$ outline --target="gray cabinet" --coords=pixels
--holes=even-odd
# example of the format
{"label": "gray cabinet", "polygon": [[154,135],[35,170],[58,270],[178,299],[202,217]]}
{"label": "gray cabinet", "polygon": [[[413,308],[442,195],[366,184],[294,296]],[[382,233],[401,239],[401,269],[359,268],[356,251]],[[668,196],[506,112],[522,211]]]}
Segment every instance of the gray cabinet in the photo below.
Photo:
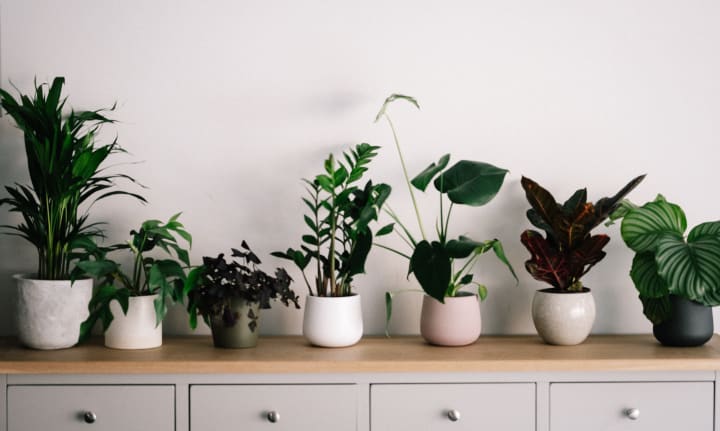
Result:
{"label": "gray cabinet", "polygon": [[357,385],[342,384],[332,385],[267,385],[192,385],[190,389],[190,431],[223,431],[235,429],[279,431],[288,430],[338,431],[355,431],[357,427]]}
{"label": "gray cabinet", "polygon": [[712,431],[714,418],[714,400],[715,390],[713,382],[595,382],[591,383],[555,383],[550,386],[550,431],[626,431],[684,430],[691,431]]}
{"label": "gray cabinet", "polygon": [[173,431],[175,427],[175,410],[174,387],[170,385],[151,386],[147,385],[20,385],[7,387],[7,431],[34,431],[45,430],[60,431],[91,430],[95,429],[105,431]]}
{"label": "gray cabinet", "polygon": [[536,430],[535,417],[536,396],[535,383],[478,383],[474,384],[381,384],[371,385],[371,431],[411,431],[432,430],[442,431],[483,430],[532,431]]}

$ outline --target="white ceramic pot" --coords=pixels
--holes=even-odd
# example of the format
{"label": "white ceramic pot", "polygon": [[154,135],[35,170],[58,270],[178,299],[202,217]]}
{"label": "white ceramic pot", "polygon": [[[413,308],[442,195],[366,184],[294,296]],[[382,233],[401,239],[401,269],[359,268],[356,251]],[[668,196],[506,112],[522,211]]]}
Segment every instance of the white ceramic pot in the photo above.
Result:
{"label": "white ceramic pot", "polygon": [[117,349],[147,349],[162,346],[162,322],[156,325],[156,317],[154,301],[159,295],[149,295],[147,296],[130,297],[128,306],[127,315],[123,314],[120,304],[116,301],[110,302],[110,308],[113,314],[113,320],[105,333],[105,347]]}
{"label": "white ceramic pot", "polygon": [[592,292],[588,289],[582,292],[553,292],[548,289],[536,291],[533,299],[532,308],[532,315],[535,328],[542,339],[548,344],[561,345],[574,345],[582,343],[590,333],[595,319],[596,310]]}
{"label": "white ceramic pot", "polygon": [[351,296],[334,297],[307,296],[304,309],[303,334],[311,344],[321,347],[346,347],[356,344],[361,338],[363,334],[363,325],[361,305],[361,299],[359,295],[355,294]]}
{"label": "white ceramic pot", "polygon": [[89,279],[76,280],[73,284],[68,280],[38,280],[32,279],[25,275],[15,275],[17,286],[17,323],[18,337],[21,343],[30,348],[46,350],[69,348],[77,344],[80,333],[80,324],[89,317],[88,305],[92,296],[93,280]]}
{"label": "white ceramic pot", "polygon": [[425,294],[423,300],[421,315],[421,334],[428,343],[441,346],[462,346],[474,343],[481,334],[481,316],[478,295],[466,294],[453,297],[445,297],[444,304]]}

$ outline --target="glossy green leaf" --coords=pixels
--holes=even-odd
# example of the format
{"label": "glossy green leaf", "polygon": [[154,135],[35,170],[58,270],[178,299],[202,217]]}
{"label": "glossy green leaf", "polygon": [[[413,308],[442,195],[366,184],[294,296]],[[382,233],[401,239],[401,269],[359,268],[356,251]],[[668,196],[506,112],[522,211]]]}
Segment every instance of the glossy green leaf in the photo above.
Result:
{"label": "glossy green leaf", "polygon": [[486,286],[479,284],[477,284],[477,292],[479,297],[481,301],[483,301],[487,298],[488,294],[488,290]]}
{"label": "glossy green leaf", "polygon": [[626,214],[621,225],[621,234],[626,245],[636,252],[654,251],[659,239],[671,235],[681,240],[687,226],[685,215],[680,207],[661,199],[646,204]]}
{"label": "glossy green leaf", "polygon": [[434,182],[435,188],[442,193],[446,193],[451,202],[473,206],[480,206],[484,205],[494,198],[503,184],[504,178],[508,171],[487,163],[473,161],[461,160],[444,172]]}
{"label": "glossy green leaf", "polygon": [[410,264],[410,273],[413,273],[424,291],[430,296],[443,303],[451,278],[451,259],[445,248],[438,242],[429,243],[428,241],[421,241],[417,245],[411,257]]}
{"label": "glossy green leaf", "polygon": [[507,258],[504,251],[502,244],[499,240],[496,239],[492,241],[492,248],[495,254],[500,261],[505,264],[508,269],[516,281],[516,285],[520,282],[511,264]]}
{"label": "glossy green leaf", "polygon": [[450,154],[446,154],[441,157],[437,163],[433,163],[427,167],[421,172],[412,179],[411,183],[415,188],[420,190],[425,191],[427,187],[436,175],[442,171],[448,165],[450,158]]}
{"label": "glossy green leaf", "polygon": [[421,109],[416,99],[412,97],[404,95],[398,94],[393,94],[387,97],[378,113],[376,114],[375,122],[379,121],[382,116],[386,114],[386,110],[389,104],[397,100],[403,100],[408,102],[415,106],[417,109]]}
{"label": "glossy green leaf", "polygon": [[375,233],[376,237],[377,237],[389,234],[394,231],[394,223],[390,223],[390,224],[384,226]]}
{"label": "glossy green leaf", "polygon": [[455,258],[460,259],[469,257],[472,254],[482,254],[491,249],[495,240],[480,242],[471,239],[471,238],[465,236],[461,236],[456,240],[451,240],[447,242],[446,249],[451,258]]}
{"label": "glossy green leaf", "polygon": [[688,242],[693,242],[703,237],[720,237],[720,221],[716,221],[712,222],[708,222],[700,224],[691,230],[687,238]]}

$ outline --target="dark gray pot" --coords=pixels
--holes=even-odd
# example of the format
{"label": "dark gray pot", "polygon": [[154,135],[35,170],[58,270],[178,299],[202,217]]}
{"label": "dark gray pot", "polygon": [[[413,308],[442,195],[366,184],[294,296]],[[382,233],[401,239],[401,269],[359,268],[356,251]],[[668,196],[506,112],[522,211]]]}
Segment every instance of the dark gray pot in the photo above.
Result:
{"label": "dark gray pot", "polygon": [[[246,348],[255,347],[257,343],[259,332],[259,303],[255,302],[251,303],[238,298],[234,298],[231,305],[233,312],[237,313],[238,318],[234,326],[226,327],[221,317],[213,317],[211,320],[211,328],[214,346],[221,348]],[[249,328],[251,322],[255,323],[254,331]]]}
{"label": "dark gray pot", "polygon": [[700,346],[709,341],[713,334],[714,329],[712,308],[688,299],[670,294],[671,314],[671,318],[659,324],[653,326],[653,333],[656,339],[662,344],[667,346],[682,347],[689,347]]}

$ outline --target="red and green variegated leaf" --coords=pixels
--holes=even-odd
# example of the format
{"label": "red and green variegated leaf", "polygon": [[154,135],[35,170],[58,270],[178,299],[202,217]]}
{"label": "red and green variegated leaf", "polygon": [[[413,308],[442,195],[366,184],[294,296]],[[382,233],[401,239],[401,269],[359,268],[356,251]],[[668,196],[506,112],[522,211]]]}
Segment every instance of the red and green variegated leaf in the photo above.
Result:
{"label": "red and green variegated leaf", "polygon": [[609,242],[610,238],[606,235],[601,234],[585,238],[570,254],[569,261],[571,281],[576,282],[596,264],[604,258],[606,254],[602,249]]}
{"label": "red and green variegated leaf", "polygon": [[685,297],[709,306],[720,305],[720,244],[720,240],[714,236],[701,237],[690,243],[686,243],[683,239],[672,235],[666,235],[658,240],[656,259],[660,275],[666,280],[670,293]]}
{"label": "red and green variegated leaf", "polygon": [[667,284],[664,279],[660,276],[654,253],[650,252],[636,254],[633,260],[630,275],[639,293],[642,298],[661,298],[669,295]]}
{"label": "red and green variegated leaf", "polygon": [[641,183],[645,176],[646,175],[640,175],[632,180],[627,184],[615,195],[611,197],[606,197],[599,200],[595,203],[596,217],[597,217],[595,223],[592,227],[599,225],[604,220],[621,205],[622,199]]}
{"label": "red and green variegated leaf", "polygon": [[521,236],[521,241],[531,254],[531,258],[525,262],[525,266],[528,272],[537,280],[546,282],[559,289],[567,289],[572,284],[568,270],[568,266],[563,255],[560,254],[557,249],[538,232],[531,230],[526,230]]}
{"label": "red and green variegated leaf", "polygon": [[573,249],[577,247],[579,243],[585,239],[589,234],[596,216],[594,206],[590,203],[586,203],[578,207],[574,213],[569,215],[563,215],[557,218],[554,225],[552,226],[554,231],[556,240],[568,249]]}
{"label": "red and green variegated leaf", "polygon": [[[521,184],[526,194],[527,199],[534,211],[533,217],[528,216],[531,222],[538,227],[547,231],[548,228],[552,229],[560,215],[560,208],[557,202],[551,193],[529,178],[522,177]],[[544,222],[541,226],[538,220],[532,220],[538,218]]]}
{"label": "red and green variegated leaf", "polygon": [[624,217],[621,226],[621,234],[624,241],[632,250],[638,253],[648,251],[654,251],[660,237],[674,236],[680,241],[687,226],[685,215],[680,207],[663,199],[659,199],[632,210]]}

